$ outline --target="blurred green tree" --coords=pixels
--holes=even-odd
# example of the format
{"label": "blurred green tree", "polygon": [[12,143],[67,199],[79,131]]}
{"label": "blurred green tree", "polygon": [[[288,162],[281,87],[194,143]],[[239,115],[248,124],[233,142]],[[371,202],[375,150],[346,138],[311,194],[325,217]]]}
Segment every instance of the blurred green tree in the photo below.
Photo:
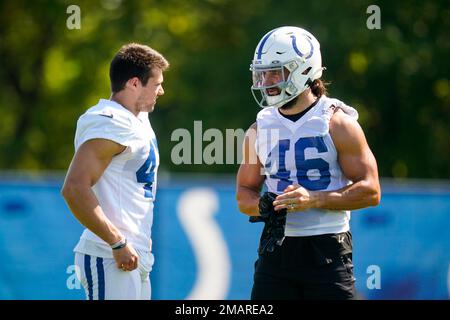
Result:
{"label": "blurred green tree", "polygon": [[[381,10],[381,30],[369,30],[366,26],[368,1],[325,1],[301,3],[296,0],[261,0],[257,1],[223,0],[171,0],[163,1],[113,0],[68,2],[45,0],[34,1],[0,1],[0,151],[0,169],[66,170],[73,154],[73,140],[77,117],[101,98],[109,97],[108,67],[112,57],[122,44],[134,41],[148,44],[164,54],[172,64],[165,76],[165,96],[160,99],[154,113],[150,117],[158,137],[163,170],[177,172],[235,172],[238,165],[174,165],[170,160],[171,149],[178,142],[169,140],[175,128],[185,128],[192,132],[194,120],[203,120],[203,129],[217,128],[225,134],[225,129],[248,128],[259,111],[250,93],[251,77],[249,66],[257,43],[266,32],[280,25],[300,25],[315,34],[321,43],[324,66],[328,67],[323,77],[331,82],[330,94],[356,107],[360,113],[360,121],[378,160],[380,175],[385,177],[450,178],[450,120],[449,40],[450,9],[447,1],[408,2],[376,1]],[[81,12],[81,29],[68,30],[66,8],[72,4],[79,5]]]}

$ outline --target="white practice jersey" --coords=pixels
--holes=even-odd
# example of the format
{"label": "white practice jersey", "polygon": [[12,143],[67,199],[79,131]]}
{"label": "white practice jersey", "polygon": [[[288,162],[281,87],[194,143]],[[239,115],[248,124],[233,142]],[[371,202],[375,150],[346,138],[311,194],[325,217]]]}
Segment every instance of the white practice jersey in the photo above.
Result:
{"label": "white practice jersey", "polygon": [[[156,192],[157,178],[157,170],[159,163],[159,156],[155,134],[151,126],[146,112],[141,112],[138,117],[122,106],[114,101],[101,99],[98,104],[87,110],[78,120],[75,138],[75,147],[76,151],[86,141],[97,138],[110,140],[127,147],[120,155],[115,155],[99,180],[92,188],[105,214],[127,239],[139,252],[150,253],[151,249],[151,230],[153,222],[153,210]],[[109,245],[89,230],[85,229],[74,251],[90,255],[108,258],[112,258],[112,251]]]}
{"label": "white practice jersey", "polygon": [[[257,114],[257,131],[256,148],[259,159],[264,167],[265,183],[268,191],[281,194],[288,185],[298,184],[309,190],[316,191],[329,191],[339,189],[351,183],[342,173],[338,160],[338,155],[329,131],[329,122],[336,108],[340,108],[345,112],[356,119],[359,117],[357,111],[338,100],[322,96],[312,108],[298,120],[294,122],[282,116],[276,108],[272,107],[265,108]],[[346,211],[310,209],[306,211],[288,213],[286,223],[285,236],[308,236],[331,233],[345,232],[349,230],[350,211]]]}

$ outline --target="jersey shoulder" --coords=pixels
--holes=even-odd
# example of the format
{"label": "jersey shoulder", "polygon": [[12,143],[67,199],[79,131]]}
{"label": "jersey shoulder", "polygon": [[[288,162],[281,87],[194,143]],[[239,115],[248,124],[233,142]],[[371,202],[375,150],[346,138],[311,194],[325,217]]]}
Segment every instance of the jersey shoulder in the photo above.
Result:
{"label": "jersey shoulder", "polygon": [[332,111],[333,116],[337,111],[341,111],[345,114],[351,118],[355,120],[358,120],[359,116],[358,112],[355,108],[348,105],[342,101],[338,99],[334,98],[324,97],[326,102],[327,102],[326,105],[329,109],[333,110]]}
{"label": "jersey shoulder", "polygon": [[256,117],[257,122],[258,121],[262,120],[276,116],[277,109],[273,107],[266,107],[259,111]]}
{"label": "jersey shoulder", "polygon": [[125,146],[131,145],[136,139],[136,131],[133,124],[135,120],[133,114],[116,103],[108,100],[101,100],[98,104],[90,108],[78,119],[75,140],[75,147],[77,148],[86,141],[92,139],[99,138],[111,140]]}

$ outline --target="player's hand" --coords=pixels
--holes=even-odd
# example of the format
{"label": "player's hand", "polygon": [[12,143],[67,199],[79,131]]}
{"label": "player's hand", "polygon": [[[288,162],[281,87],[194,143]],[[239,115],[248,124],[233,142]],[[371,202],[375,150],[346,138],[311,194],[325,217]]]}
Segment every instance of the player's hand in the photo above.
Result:
{"label": "player's hand", "polygon": [[125,271],[130,271],[135,270],[138,266],[139,258],[137,253],[130,243],[128,243],[124,248],[113,250],[113,256],[116,262],[117,267],[122,270]]}
{"label": "player's hand", "polygon": [[314,207],[318,200],[318,196],[317,192],[310,191],[299,185],[290,185],[285,189],[281,195],[277,196],[274,202],[273,201],[274,209],[277,211],[284,209],[288,210],[288,213],[307,210]]}
{"label": "player's hand", "polygon": [[251,222],[264,222],[265,225],[261,235],[258,251],[259,254],[264,254],[264,252],[274,252],[276,245],[281,246],[285,237],[286,210],[274,211],[273,202],[277,196],[275,193],[269,192],[265,192],[260,198],[258,207],[259,209],[260,216],[251,216],[249,220]]}

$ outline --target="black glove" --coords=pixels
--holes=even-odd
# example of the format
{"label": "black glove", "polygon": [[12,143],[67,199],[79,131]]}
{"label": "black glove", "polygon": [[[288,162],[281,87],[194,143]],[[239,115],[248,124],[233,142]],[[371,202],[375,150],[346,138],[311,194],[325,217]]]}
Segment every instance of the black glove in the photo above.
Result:
{"label": "black glove", "polygon": [[264,222],[265,224],[261,237],[258,252],[260,254],[264,253],[264,251],[273,252],[276,244],[281,245],[284,239],[284,232],[286,221],[287,210],[285,209],[274,211],[273,202],[277,196],[275,193],[269,192],[265,192],[260,199],[259,204],[259,210],[260,216],[251,216],[249,221],[253,223],[258,222]]}

